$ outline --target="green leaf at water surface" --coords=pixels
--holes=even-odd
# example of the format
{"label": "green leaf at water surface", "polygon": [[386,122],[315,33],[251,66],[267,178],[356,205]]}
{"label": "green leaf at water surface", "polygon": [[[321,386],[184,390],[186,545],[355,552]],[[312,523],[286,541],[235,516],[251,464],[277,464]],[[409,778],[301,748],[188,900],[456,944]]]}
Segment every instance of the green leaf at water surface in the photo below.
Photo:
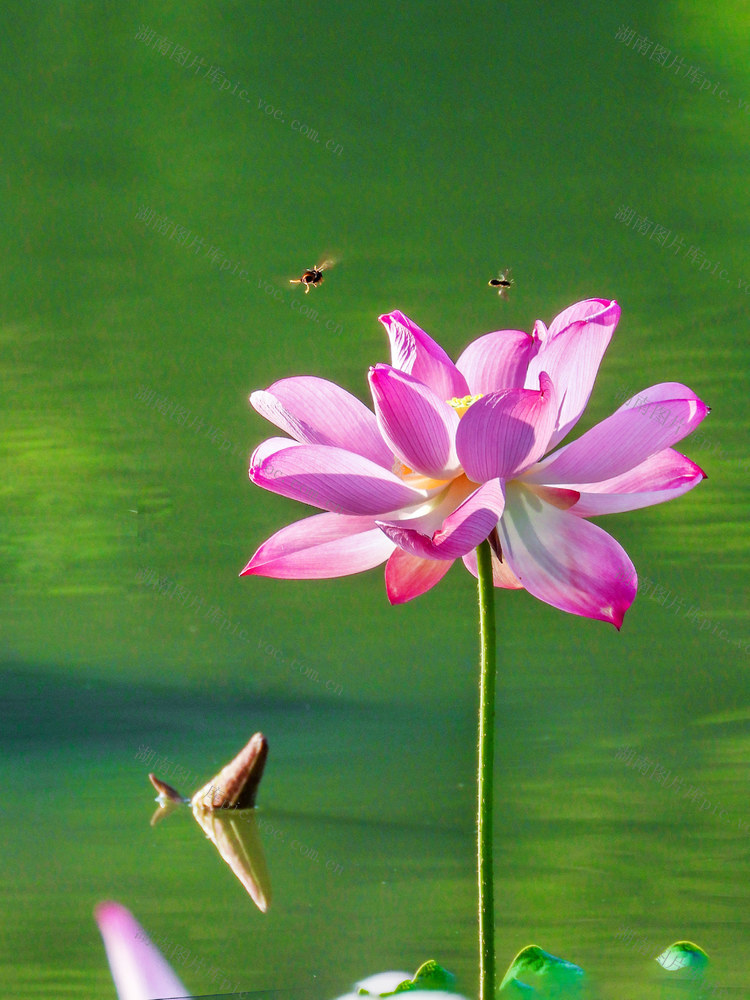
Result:
{"label": "green leaf at water surface", "polygon": [[418,990],[431,990],[452,991],[455,984],[455,976],[434,960],[428,960],[420,966],[411,980],[406,980],[399,984],[391,994],[381,994],[381,996],[391,996],[403,992]]}
{"label": "green leaf at water surface", "polygon": [[509,994],[525,992],[529,996],[528,989],[533,987],[533,992],[540,991],[540,996],[571,996],[578,992],[584,973],[580,967],[566,960],[557,957],[545,951],[537,945],[530,945],[523,948],[516,956],[506,973],[498,990]]}
{"label": "green leaf at water surface", "polygon": [[695,974],[701,972],[708,965],[708,954],[697,945],[689,941],[679,941],[672,944],[655,959],[666,970],[672,972],[688,970]]}
{"label": "green leaf at water surface", "polygon": [[537,991],[531,986],[522,982],[515,978],[511,978],[500,987],[504,995],[530,998],[537,995]]}

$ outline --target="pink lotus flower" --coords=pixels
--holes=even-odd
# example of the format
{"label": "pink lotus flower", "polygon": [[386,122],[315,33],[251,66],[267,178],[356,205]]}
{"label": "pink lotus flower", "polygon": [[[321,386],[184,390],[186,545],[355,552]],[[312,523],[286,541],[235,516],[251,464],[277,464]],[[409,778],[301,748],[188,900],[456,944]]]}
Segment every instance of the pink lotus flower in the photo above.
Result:
{"label": "pink lotus flower", "polygon": [[691,490],[705,476],[700,467],[670,447],[692,431],[709,409],[686,385],[661,382],[624,403],[617,411],[576,440],[553,451],[577,423],[590,396],[598,369],[621,311],[615,301],[589,299],[565,309],[548,328],[538,320],[531,336],[515,330],[493,332],[471,342],[454,365],[439,345],[398,310],[381,317],[391,340],[392,363],[373,366],[368,374],[375,412],[337,385],[313,376],[286,378],[249,397],[256,410],[294,438],[270,438],[251,456],[250,479],[264,488],[328,511],[288,525],[262,544],[240,575],[306,579],[337,577],[364,571],[386,561],[385,580],[390,603],[408,601],[435,586],[458,557],[476,576],[476,547],[488,537],[492,543],[494,583],[499,587],[525,590],[563,611],[620,624],[638,589],[636,571],[622,546],[587,518],[661,503]]}

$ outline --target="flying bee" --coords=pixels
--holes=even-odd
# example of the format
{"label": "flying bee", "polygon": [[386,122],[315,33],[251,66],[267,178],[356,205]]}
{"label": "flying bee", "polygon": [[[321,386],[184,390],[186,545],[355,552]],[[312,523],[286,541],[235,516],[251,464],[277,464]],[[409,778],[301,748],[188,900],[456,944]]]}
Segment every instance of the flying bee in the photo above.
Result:
{"label": "flying bee", "polygon": [[322,264],[306,269],[300,278],[296,279],[289,279],[290,283],[301,284],[305,285],[305,293],[307,294],[311,287],[319,285],[323,280],[323,272],[331,268],[335,262],[334,260],[325,260]]}
{"label": "flying bee", "polygon": [[493,287],[498,289],[498,293],[501,298],[508,295],[507,294],[510,288],[514,284],[513,280],[510,276],[511,272],[509,268],[500,272],[499,276],[497,278],[493,278],[488,282],[489,286]]}

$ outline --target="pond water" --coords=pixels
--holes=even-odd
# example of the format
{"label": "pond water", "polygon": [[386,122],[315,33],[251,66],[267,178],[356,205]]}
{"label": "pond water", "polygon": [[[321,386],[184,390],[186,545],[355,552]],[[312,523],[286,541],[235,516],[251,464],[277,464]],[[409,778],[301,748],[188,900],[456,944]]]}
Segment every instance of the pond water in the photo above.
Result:
{"label": "pond water", "polygon": [[[677,939],[694,940],[710,954],[713,979],[729,996],[748,996],[750,643],[747,609],[747,281],[748,22],[744,5],[672,4],[368,4],[294,10],[281,5],[7,4],[1,16],[4,76],[3,377],[2,632],[3,926],[0,963],[8,997],[115,997],[92,909],[109,898],[130,908],[195,995],[271,990],[327,1000],[377,970],[413,969],[431,957],[452,971],[464,996],[477,995],[474,812],[477,653],[475,581],[456,566],[433,592],[406,606],[389,608],[380,570],[338,581],[273,581],[236,575],[263,539],[305,512],[247,482],[248,455],[272,430],[247,404],[248,393],[288,374],[320,374],[367,400],[366,367],[388,357],[378,314],[399,307],[456,356],[471,339],[496,328],[528,329],[583,297],[616,297],[624,312],[578,434],[654,382],[684,381],[714,408],[700,430],[680,446],[710,478],[674,503],[600,520],[634,559],[642,586],[621,633],[504,590],[496,595],[499,658],[495,835],[498,971],[532,941],[586,969],[603,998],[661,997],[669,984],[652,958]],[[271,744],[256,817],[272,894],[262,914],[185,808],[151,827],[155,760],[187,795],[209,779],[259,729]],[[308,296],[288,281],[330,255],[339,261]],[[506,266],[516,281],[506,302],[486,286]]]}

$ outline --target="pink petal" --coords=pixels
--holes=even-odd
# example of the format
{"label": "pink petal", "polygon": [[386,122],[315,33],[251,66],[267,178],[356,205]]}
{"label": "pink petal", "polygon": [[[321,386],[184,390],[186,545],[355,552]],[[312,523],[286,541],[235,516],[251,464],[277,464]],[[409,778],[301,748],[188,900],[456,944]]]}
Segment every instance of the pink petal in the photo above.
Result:
{"label": "pink petal", "polygon": [[584,517],[632,510],[668,501],[688,492],[706,477],[702,469],[689,459],[673,449],[669,448],[655,454],[624,474],[595,484],[587,484],[579,494],[580,498],[572,509],[572,513]]}
{"label": "pink petal", "polygon": [[677,383],[665,383],[652,387],[636,399],[647,396],[649,401],[645,409],[629,401],[607,418],[542,462],[525,477],[530,482],[542,482],[546,484],[588,484],[601,482],[628,472],[656,453],[670,446],[691,432],[706,416],[708,408],[689,388]]}
{"label": "pink petal", "polygon": [[539,343],[540,346],[548,339],[549,333],[545,324],[540,320],[536,320],[533,327],[532,338]]}
{"label": "pink petal", "polygon": [[523,387],[529,362],[539,349],[539,341],[522,331],[512,330],[504,330],[484,335],[471,343],[462,353],[456,363],[456,367],[464,374],[471,394],[496,392],[502,389]]}
{"label": "pink petal", "polygon": [[[523,586],[512,571],[506,561],[500,561],[493,550],[492,555],[493,586],[506,589],[522,589]],[[462,557],[465,566],[474,577],[478,577],[476,548]]]}
{"label": "pink petal", "polygon": [[257,446],[251,457],[250,464],[251,471],[254,466],[259,466],[271,456],[287,449],[299,447],[301,443],[288,438],[279,437],[275,437],[264,440]]}
{"label": "pink petal", "polygon": [[482,482],[496,478],[511,478],[536,462],[547,449],[557,411],[555,392],[549,378],[543,371],[539,378],[541,390],[510,389],[488,394],[472,404],[461,419],[456,437],[456,445],[461,464],[468,478],[476,482]]}
{"label": "pink petal", "polygon": [[331,445],[358,453],[389,469],[392,464],[392,456],[380,435],[374,414],[358,399],[336,384],[318,377],[302,376],[279,380],[267,389],[254,392],[249,399],[256,411],[301,443]]}
{"label": "pink petal", "polygon": [[402,371],[429,386],[441,399],[446,400],[467,395],[469,391],[465,379],[442,348],[400,311],[396,310],[379,317],[386,329],[391,342],[392,366]]}
{"label": "pink petal", "polygon": [[626,611],[636,595],[637,577],[631,561],[619,544],[598,526],[548,504],[519,483],[507,484],[506,507],[499,529],[503,555],[520,582],[530,593],[546,603],[570,613],[610,622],[619,629]]}
{"label": "pink petal", "polygon": [[441,480],[453,478],[460,469],[455,449],[455,436],[459,421],[456,411],[422,382],[386,365],[377,365],[369,370],[369,379],[378,423],[382,437],[399,459],[411,469],[429,477]]}
{"label": "pink petal", "polygon": [[578,420],[589,399],[599,367],[620,315],[620,309],[616,302],[601,300],[588,300],[570,307],[556,318],[537,354],[530,362],[525,384],[527,388],[535,387],[540,372],[547,372],[555,386],[559,408],[557,424],[550,441],[551,448],[565,437]]}
{"label": "pink petal", "polygon": [[619,318],[619,307],[615,301],[594,298],[580,301],[567,308],[557,315],[550,325],[546,338],[547,341],[554,339],[557,335],[576,323],[587,322],[593,318],[606,317],[608,312],[612,320],[611,307],[617,307],[617,316],[614,320],[613,328]]}
{"label": "pink petal", "polygon": [[477,484],[469,481],[464,475],[460,475],[441,489],[434,490],[427,501],[417,507],[394,513],[390,516],[384,519],[388,524],[415,529],[423,535],[430,536],[442,527],[445,520],[467,499],[476,491]]}
{"label": "pink petal", "polygon": [[452,562],[444,560],[420,558],[396,547],[386,565],[385,580],[388,599],[391,604],[401,604],[420,596],[436,585],[450,569]]}
{"label": "pink petal", "polygon": [[395,545],[374,525],[371,517],[350,517],[342,515],[323,513],[295,522],[281,529],[263,543],[243,570],[239,576],[254,575],[283,579],[322,579],[349,575],[367,570],[384,562],[393,551]]}
{"label": "pink petal", "polygon": [[394,475],[368,459],[342,449],[318,445],[297,444],[258,458],[259,447],[251,461],[250,480],[275,493],[338,513],[353,515],[382,514],[410,505],[423,502],[427,494],[408,486]]}
{"label": "pink petal", "polygon": [[178,979],[172,969],[129,910],[115,902],[101,902],[95,909],[95,917],[104,942],[106,952],[119,1000],[151,1000],[164,997],[188,997],[192,995]]}
{"label": "pink petal", "polygon": [[543,501],[555,507],[560,510],[570,510],[577,504],[580,499],[581,493],[573,489],[530,484],[524,479],[520,480],[537,496]]}
{"label": "pink petal", "polygon": [[402,522],[398,524],[377,522],[382,531],[401,548],[416,556],[428,558],[453,560],[464,555],[485,539],[496,525],[503,512],[504,504],[504,486],[498,479],[480,486],[445,519],[440,529],[428,536]]}

